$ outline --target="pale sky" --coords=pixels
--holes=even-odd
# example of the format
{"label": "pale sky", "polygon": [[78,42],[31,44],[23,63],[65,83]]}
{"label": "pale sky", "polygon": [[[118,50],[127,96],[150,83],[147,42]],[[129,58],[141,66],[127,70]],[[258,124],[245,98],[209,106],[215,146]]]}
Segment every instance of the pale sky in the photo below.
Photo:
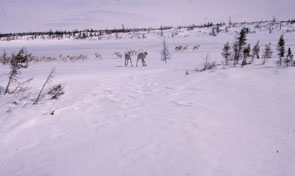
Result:
{"label": "pale sky", "polygon": [[127,27],[158,27],[161,25],[167,25],[198,24],[210,21],[217,22],[222,21],[227,23],[230,15],[234,21],[271,20],[274,16],[279,20],[295,19],[295,0],[0,0],[0,33],[9,32],[44,31],[53,30],[67,30],[91,28],[101,29],[119,27],[123,24]]}

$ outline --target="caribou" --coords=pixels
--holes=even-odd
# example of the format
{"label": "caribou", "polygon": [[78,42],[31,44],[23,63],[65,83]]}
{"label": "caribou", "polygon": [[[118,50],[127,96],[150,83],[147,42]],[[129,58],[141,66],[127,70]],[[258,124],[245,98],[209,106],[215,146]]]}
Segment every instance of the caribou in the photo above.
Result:
{"label": "caribou", "polygon": [[95,59],[103,59],[101,55],[102,54],[95,53],[94,56],[95,54]]}
{"label": "caribou", "polygon": [[138,54],[137,58],[136,67],[138,66],[138,61],[141,60],[142,64],[142,66],[147,66],[146,61],[145,63],[145,59],[148,54],[147,52],[142,52]]}
{"label": "caribou", "polygon": [[200,46],[201,45],[197,45],[193,47],[193,50],[198,50]]}
{"label": "caribou", "polygon": [[129,52],[125,52],[125,67],[127,67],[129,62],[130,61],[132,68],[133,66],[131,57],[131,53],[128,51]]}
{"label": "caribou", "polygon": [[120,52],[116,52],[114,53],[118,58],[122,58],[123,56]]}
{"label": "caribou", "polygon": [[181,51],[182,50],[182,46],[176,46],[175,49],[177,51]]}

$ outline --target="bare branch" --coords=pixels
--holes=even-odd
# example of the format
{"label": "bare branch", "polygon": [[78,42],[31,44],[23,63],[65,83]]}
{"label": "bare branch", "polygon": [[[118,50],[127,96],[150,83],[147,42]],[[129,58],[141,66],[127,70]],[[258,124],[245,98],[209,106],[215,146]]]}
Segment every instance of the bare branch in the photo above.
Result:
{"label": "bare branch", "polygon": [[55,71],[55,68],[53,68],[48,76],[41,89],[36,99],[33,104],[37,104],[39,100],[43,90],[46,85],[47,84],[52,81]]}

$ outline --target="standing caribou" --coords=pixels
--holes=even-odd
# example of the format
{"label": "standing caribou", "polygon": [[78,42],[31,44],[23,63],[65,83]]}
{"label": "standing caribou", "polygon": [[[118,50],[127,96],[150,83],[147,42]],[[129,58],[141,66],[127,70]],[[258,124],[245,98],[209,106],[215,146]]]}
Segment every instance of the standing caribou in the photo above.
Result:
{"label": "standing caribou", "polygon": [[127,67],[129,62],[130,61],[132,68],[133,66],[131,57],[131,53],[128,51],[126,52],[125,53],[125,67]]}
{"label": "standing caribou", "polygon": [[143,52],[139,53],[137,58],[136,67],[138,66],[138,61],[141,60],[142,64],[142,66],[147,66],[145,60],[145,59],[148,54],[147,52]]}

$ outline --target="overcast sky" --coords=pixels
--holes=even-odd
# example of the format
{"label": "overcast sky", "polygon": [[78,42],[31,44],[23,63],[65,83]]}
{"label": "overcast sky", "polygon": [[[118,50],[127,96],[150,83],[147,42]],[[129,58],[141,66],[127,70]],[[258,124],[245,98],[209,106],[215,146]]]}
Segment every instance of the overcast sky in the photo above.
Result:
{"label": "overcast sky", "polygon": [[168,25],[195,24],[204,23],[210,21],[217,22],[222,21],[227,22],[230,15],[233,21],[270,20],[275,16],[278,20],[295,19],[295,0],[0,0],[0,32],[21,32],[32,31],[65,30],[92,28],[99,28],[99,29],[119,27],[123,24],[127,27],[157,27],[161,25]]}

